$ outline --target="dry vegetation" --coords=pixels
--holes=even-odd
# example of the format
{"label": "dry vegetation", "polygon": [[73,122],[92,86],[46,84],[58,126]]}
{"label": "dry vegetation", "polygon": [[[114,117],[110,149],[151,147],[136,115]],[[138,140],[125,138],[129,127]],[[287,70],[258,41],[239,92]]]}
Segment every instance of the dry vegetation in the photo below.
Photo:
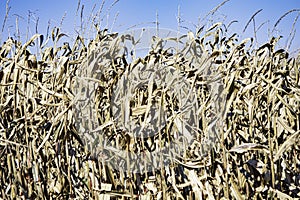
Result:
{"label": "dry vegetation", "polygon": [[[58,46],[64,37],[59,28],[53,29],[52,36],[45,41],[42,35],[36,34],[25,45],[10,37],[0,48],[0,198],[8,199],[164,199],[291,199],[300,197],[300,82],[299,78],[300,56],[291,57],[284,49],[275,49],[279,38],[274,38],[256,49],[251,38],[238,42],[236,34],[227,35],[226,28],[219,22],[208,28],[176,38],[162,38],[154,37],[150,52],[143,58],[130,58],[130,46],[134,48],[138,41],[130,35],[110,33],[96,26],[97,34],[92,40],[86,41],[80,34],[72,45],[66,42]],[[142,127],[154,134],[134,135],[134,127]],[[38,54],[30,53],[31,46],[37,47]],[[165,41],[171,43],[173,47],[164,46]],[[52,40],[53,46],[47,47],[48,40]],[[126,123],[131,123],[133,129],[126,128]],[[151,108],[158,112],[151,115]],[[85,109],[87,104],[92,105]]]}

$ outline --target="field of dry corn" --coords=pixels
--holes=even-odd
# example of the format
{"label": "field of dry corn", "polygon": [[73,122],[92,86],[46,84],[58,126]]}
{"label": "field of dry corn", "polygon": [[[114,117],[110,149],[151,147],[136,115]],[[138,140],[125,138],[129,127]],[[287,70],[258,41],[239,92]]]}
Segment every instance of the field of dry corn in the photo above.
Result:
{"label": "field of dry corn", "polygon": [[176,38],[161,38],[153,36],[150,50],[143,58],[136,57],[133,48],[139,41],[130,34],[111,33],[96,26],[97,35],[88,41],[79,35],[72,44],[67,42],[65,35],[59,28],[53,28],[51,37],[46,38],[39,33],[23,44],[14,38],[7,39],[0,48],[0,198],[5,199],[188,199],[300,199],[300,55],[290,56],[287,51],[276,47],[279,38],[273,37],[266,43],[257,47],[251,38],[240,41],[236,34],[228,35],[223,23],[216,23],[211,26]]}

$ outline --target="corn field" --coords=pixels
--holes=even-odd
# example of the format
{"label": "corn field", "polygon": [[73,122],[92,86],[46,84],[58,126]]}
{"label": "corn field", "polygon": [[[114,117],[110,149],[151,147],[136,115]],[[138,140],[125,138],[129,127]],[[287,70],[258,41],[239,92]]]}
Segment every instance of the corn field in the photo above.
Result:
{"label": "corn field", "polygon": [[273,37],[263,45],[256,46],[252,37],[239,41],[237,34],[229,35],[223,23],[216,23],[208,27],[176,37],[162,38],[154,36],[148,54],[140,58],[135,55],[134,48],[140,41],[130,34],[112,33],[95,25],[96,34],[91,40],[79,35],[72,44],[66,41],[66,35],[58,28],[54,28],[50,37],[46,38],[41,34],[35,34],[24,44],[10,37],[3,43],[0,52],[0,198],[5,199],[210,199],[289,199],[300,198],[300,55],[290,56],[288,51],[276,47],[280,37]]}

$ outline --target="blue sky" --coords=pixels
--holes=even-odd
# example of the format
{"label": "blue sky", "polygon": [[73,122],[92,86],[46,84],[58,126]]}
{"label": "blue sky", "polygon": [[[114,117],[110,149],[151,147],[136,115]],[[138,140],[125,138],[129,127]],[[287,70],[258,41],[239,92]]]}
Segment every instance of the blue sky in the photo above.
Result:
{"label": "blue sky", "polygon": [[[177,19],[178,7],[180,7],[180,16],[182,20],[181,25],[195,31],[194,25],[202,25],[208,22],[203,19],[207,13],[219,4],[223,2],[223,0],[159,0],[119,0],[112,8],[113,0],[106,0],[100,17],[103,18],[101,26],[108,28],[113,31],[122,32],[133,26],[136,28],[149,27],[154,27],[157,12],[160,30],[165,28],[177,30]],[[66,14],[62,26],[62,30],[70,35],[74,34],[73,30],[80,26],[80,12],[76,18],[76,11],[78,4],[78,0],[9,0],[10,9],[8,18],[0,38],[2,43],[7,37],[7,35],[15,33],[16,21],[16,16],[19,15],[19,25],[22,39],[26,38],[29,11],[32,13],[30,22],[29,35],[35,34],[35,21],[39,18],[38,32],[45,34],[49,20],[52,26],[59,26],[62,18]],[[251,23],[245,33],[241,32],[252,15],[260,9],[264,9],[255,17],[257,27],[265,23],[257,33],[259,43],[263,43],[267,41],[268,35],[268,30],[272,30],[275,23],[283,14],[292,9],[300,9],[300,0],[230,0],[217,11],[212,18],[216,21],[224,21],[226,24],[233,20],[238,20],[231,27],[231,32],[236,32],[240,34],[242,38],[253,36],[253,24]],[[281,41],[281,48],[285,45],[289,36],[293,23],[299,12],[293,12],[285,17],[280,23],[273,35],[283,35],[284,37]],[[80,5],[84,5],[84,18],[86,21],[90,15],[97,13],[101,5],[102,1],[94,1],[82,0]],[[300,19],[295,25],[297,30],[291,51],[300,48]],[[0,24],[2,29],[6,8],[6,0],[0,0]],[[187,29],[181,28],[181,32],[186,33]],[[91,8],[96,5],[93,13]]]}

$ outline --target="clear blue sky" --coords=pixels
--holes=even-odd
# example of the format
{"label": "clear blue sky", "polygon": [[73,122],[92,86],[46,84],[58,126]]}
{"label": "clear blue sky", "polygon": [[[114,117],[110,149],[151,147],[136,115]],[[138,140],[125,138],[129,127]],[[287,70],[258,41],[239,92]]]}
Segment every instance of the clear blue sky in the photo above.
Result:
{"label": "clear blue sky", "polygon": [[[102,27],[106,27],[115,31],[121,32],[135,25],[140,24],[138,27],[156,26],[150,22],[155,22],[157,12],[161,30],[165,28],[177,30],[177,18],[178,6],[180,6],[180,14],[183,21],[181,26],[185,26],[195,31],[193,24],[197,25],[200,19],[201,25],[206,21],[201,21],[206,15],[211,10],[224,0],[163,0],[120,0],[109,10],[113,0],[106,0],[101,17],[103,17]],[[77,0],[9,0],[9,6],[11,7],[8,18],[0,38],[2,43],[10,32],[11,35],[15,32],[16,14],[20,16],[19,23],[21,35],[24,40],[26,36],[29,10],[33,13],[30,24],[30,35],[35,33],[34,21],[39,18],[38,32],[45,34],[49,19],[52,26],[58,26],[65,13],[66,15],[62,25],[63,31],[72,35],[76,23],[77,28],[80,24],[80,17],[76,18]],[[266,41],[268,34],[268,29],[272,29],[276,21],[286,12],[292,9],[300,9],[300,0],[230,0],[215,13],[213,19],[217,22],[226,18],[225,23],[238,19],[238,23],[234,23],[231,27],[231,32],[237,32],[244,37],[253,36],[253,25],[251,22],[245,34],[241,34],[243,29],[250,18],[258,9],[263,9],[255,18],[257,27],[262,23],[266,22],[258,32],[258,42],[262,43]],[[293,12],[283,19],[274,33],[284,36],[280,44],[284,46],[289,35],[294,20],[300,12]],[[94,14],[98,11],[101,5],[102,1],[94,1],[82,0],[80,5],[85,5],[84,12],[85,20],[89,17],[92,12],[92,8],[96,3]],[[300,48],[300,19],[295,25],[297,30],[293,44],[292,50]],[[0,0],[0,24],[2,29],[6,8],[6,0]],[[117,14],[116,22],[112,26],[114,19]],[[187,32],[181,28],[181,32]]]}

